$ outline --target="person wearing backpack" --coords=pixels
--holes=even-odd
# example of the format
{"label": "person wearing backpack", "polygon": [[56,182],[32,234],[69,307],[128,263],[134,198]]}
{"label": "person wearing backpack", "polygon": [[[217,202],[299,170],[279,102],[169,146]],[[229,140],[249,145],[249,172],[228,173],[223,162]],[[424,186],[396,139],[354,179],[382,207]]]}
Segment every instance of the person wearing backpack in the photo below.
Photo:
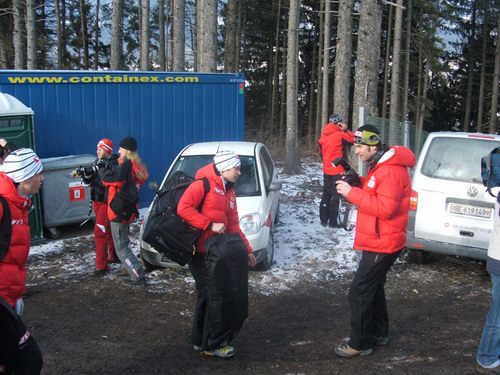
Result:
{"label": "person wearing backpack", "polygon": [[[133,253],[130,247],[130,241],[129,237],[130,225],[138,216],[137,206],[139,197],[139,190],[149,176],[148,168],[143,164],[137,149],[137,142],[135,138],[129,136],[124,138],[120,143],[118,153],[119,155],[118,162],[110,161],[99,164],[98,173],[103,183],[108,189],[108,206],[107,211],[116,252],[123,266],[130,276],[130,280],[124,282],[125,285],[134,286],[146,286],[145,270],[141,263]],[[127,201],[127,199],[133,199],[133,201]]]}
{"label": "person wearing backpack", "polygon": [[[196,283],[197,299],[192,328],[192,342],[194,349],[208,356],[216,356],[222,358],[232,357],[237,351],[228,342],[221,341],[211,335],[224,322],[213,319],[208,308],[209,300],[208,291],[209,283],[206,259],[206,241],[217,234],[236,234],[240,236],[247,253],[247,262],[250,267],[255,266],[256,261],[248,241],[239,226],[239,221],[234,184],[241,173],[240,168],[241,163],[237,154],[231,151],[224,151],[216,154],[213,158],[214,162],[200,169],[195,176],[196,180],[186,189],[179,202],[177,210],[178,215],[193,227],[204,231],[196,243],[196,252],[189,263],[189,268]],[[205,192],[203,178],[209,179],[210,191]],[[201,212],[197,210],[203,199],[204,201]]]}
{"label": "person wearing backpack", "polygon": [[90,186],[91,194],[92,207],[95,214],[95,221],[94,230],[96,258],[95,259],[95,267],[94,276],[104,276],[108,271],[108,263],[114,263],[119,262],[115,249],[111,232],[110,223],[107,212],[107,198],[108,190],[102,182],[97,171],[100,164],[116,164],[117,155],[113,154],[113,142],[107,138],[102,138],[97,145],[97,158],[91,167],[80,167],[77,171],[85,184]]}
{"label": "person wearing backpack", "polygon": [[33,150],[26,148],[20,148],[7,155],[0,166],[0,221],[1,225],[0,240],[0,374],[39,374],[43,364],[42,354],[36,341],[27,329],[21,317],[24,307],[22,298],[26,287],[26,265],[30,248],[30,227],[28,221],[28,213],[31,203],[30,195],[38,193],[44,179],[42,175],[43,168],[40,160]]}

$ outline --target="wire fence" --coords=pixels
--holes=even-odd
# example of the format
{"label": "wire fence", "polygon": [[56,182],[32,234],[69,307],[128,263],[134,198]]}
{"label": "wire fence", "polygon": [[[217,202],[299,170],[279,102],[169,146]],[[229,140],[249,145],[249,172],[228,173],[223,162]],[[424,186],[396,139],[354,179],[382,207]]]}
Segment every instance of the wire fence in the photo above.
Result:
{"label": "wire fence", "polygon": [[388,145],[402,145],[411,149],[415,153],[417,157],[429,133],[423,130],[419,130],[416,125],[415,125],[409,121],[396,122],[386,119],[369,115],[365,116],[364,124],[371,124],[377,127],[380,131],[380,135],[384,143]]}

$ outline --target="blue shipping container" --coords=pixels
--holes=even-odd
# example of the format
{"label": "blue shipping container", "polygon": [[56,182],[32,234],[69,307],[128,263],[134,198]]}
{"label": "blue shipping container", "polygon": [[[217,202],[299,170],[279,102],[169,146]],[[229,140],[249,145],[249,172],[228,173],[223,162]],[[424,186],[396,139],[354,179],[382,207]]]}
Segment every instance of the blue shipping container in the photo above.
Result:
{"label": "blue shipping container", "polygon": [[[243,140],[244,118],[244,77],[240,74],[213,74],[161,72],[97,71],[25,71],[3,70],[0,74],[0,92],[11,94],[33,110],[36,150],[41,158],[95,153],[97,141],[104,137],[111,138],[115,144],[115,153],[120,140],[129,134],[137,139],[139,146],[138,152],[150,170],[150,180],[160,181],[174,157],[185,145],[195,142],[223,140]],[[141,194],[141,208],[150,203],[154,194],[149,189],[143,188]]]}

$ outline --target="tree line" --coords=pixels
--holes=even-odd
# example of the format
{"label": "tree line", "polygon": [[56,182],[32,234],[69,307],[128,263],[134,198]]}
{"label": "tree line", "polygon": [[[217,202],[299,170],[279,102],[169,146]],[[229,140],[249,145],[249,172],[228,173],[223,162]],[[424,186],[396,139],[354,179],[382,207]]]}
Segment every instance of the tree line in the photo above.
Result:
{"label": "tree line", "polygon": [[0,0],[0,69],[96,69],[220,72],[243,72],[247,80],[245,117],[247,137],[266,140],[285,146],[288,170],[294,170],[300,165],[299,147],[313,147],[330,113],[340,113],[354,130],[358,126],[360,106],[368,114],[388,119],[392,128],[402,121],[411,121],[420,131],[454,130],[496,133],[500,124],[498,98],[500,61],[500,3],[496,0],[182,0],[52,0]]}

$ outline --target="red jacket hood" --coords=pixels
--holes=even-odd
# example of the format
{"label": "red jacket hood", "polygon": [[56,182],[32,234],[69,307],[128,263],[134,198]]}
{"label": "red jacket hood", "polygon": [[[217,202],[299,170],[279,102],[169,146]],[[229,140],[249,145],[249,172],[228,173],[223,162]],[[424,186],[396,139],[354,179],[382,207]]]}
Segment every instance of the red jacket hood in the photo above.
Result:
{"label": "red jacket hood", "polygon": [[324,126],[324,127],[322,131],[322,135],[327,136],[333,134],[333,133],[341,131],[341,129],[336,125],[331,122]]}
{"label": "red jacket hood", "polygon": [[409,149],[403,146],[391,146],[387,152],[385,152],[375,166],[374,169],[378,167],[380,164],[391,165],[398,165],[409,168],[413,168],[416,163],[416,158],[414,153]]}

